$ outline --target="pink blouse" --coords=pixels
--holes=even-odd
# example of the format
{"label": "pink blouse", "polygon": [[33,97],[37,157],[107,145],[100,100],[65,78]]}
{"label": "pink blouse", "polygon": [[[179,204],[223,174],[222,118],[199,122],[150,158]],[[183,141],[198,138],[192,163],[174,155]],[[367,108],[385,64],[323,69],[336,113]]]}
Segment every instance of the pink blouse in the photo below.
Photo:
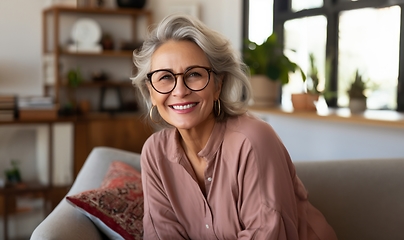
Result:
{"label": "pink blouse", "polygon": [[205,177],[206,199],[198,185],[195,174],[180,144],[178,131],[174,128],[161,130],[150,137],[143,147],[141,159],[144,200],[144,239],[283,239],[294,239],[307,240],[311,239],[332,240],[337,239],[336,235],[321,213],[308,202],[306,190],[296,174],[294,166],[286,149],[272,128],[265,122],[247,115],[228,119],[226,122],[216,123],[206,146],[198,155],[206,160],[207,166],[204,173]]}

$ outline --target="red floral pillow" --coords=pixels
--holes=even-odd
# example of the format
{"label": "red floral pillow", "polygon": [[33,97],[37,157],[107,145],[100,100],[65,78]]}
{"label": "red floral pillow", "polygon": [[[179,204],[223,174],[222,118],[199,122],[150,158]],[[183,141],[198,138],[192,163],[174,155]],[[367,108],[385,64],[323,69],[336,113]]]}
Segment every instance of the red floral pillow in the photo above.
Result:
{"label": "red floral pillow", "polygon": [[87,215],[97,226],[101,230],[109,237],[114,239],[118,238],[131,239],[142,239],[143,233],[143,226],[142,222],[143,216],[143,195],[140,172],[139,172],[131,166],[123,162],[117,161],[113,161],[110,166],[102,183],[100,188],[83,192],[73,196],[66,196],[68,202],[77,207]]}

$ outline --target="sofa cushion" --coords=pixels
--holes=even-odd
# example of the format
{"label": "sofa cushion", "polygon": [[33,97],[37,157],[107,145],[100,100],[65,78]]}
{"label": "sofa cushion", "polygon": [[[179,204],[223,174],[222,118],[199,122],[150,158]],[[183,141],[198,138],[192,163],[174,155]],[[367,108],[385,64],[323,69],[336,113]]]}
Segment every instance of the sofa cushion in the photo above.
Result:
{"label": "sofa cushion", "polygon": [[95,225],[111,239],[142,239],[143,231],[143,226],[142,222],[143,216],[143,195],[140,172],[124,162],[117,161],[113,161],[110,166],[102,183],[100,188],[83,192],[72,196],[67,196],[66,200],[85,214],[95,223]]}

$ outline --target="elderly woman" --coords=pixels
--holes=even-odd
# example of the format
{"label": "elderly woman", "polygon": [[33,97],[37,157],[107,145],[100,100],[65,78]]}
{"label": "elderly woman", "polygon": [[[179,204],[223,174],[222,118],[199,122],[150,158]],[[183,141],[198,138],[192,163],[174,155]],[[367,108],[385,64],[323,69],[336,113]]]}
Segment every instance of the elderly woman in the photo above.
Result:
{"label": "elderly woman", "polygon": [[144,239],[325,239],[329,240],[336,239],[335,234],[320,212],[308,202],[306,190],[297,176],[287,150],[269,125],[247,113],[251,90],[245,65],[226,39],[218,33],[208,28],[202,22],[187,16],[173,15],[164,19],[152,32],[145,41],[140,51],[134,53],[134,62],[139,71],[133,79],[134,85],[139,89],[148,108],[151,121],[161,125],[162,129],[155,133],[146,141],[141,154],[142,178],[145,208],[144,217]]}

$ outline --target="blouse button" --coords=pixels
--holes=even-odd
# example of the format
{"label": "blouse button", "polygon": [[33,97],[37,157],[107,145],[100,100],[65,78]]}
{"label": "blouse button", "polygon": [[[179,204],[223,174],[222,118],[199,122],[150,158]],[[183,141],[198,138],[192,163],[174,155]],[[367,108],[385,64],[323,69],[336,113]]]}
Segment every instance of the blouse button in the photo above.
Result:
{"label": "blouse button", "polygon": [[209,230],[209,225],[208,224],[205,225],[207,230],[208,228]]}
{"label": "blouse button", "polygon": [[207,180],[210,182],[212,181],[212,178],[210,177],[209,176]]}

